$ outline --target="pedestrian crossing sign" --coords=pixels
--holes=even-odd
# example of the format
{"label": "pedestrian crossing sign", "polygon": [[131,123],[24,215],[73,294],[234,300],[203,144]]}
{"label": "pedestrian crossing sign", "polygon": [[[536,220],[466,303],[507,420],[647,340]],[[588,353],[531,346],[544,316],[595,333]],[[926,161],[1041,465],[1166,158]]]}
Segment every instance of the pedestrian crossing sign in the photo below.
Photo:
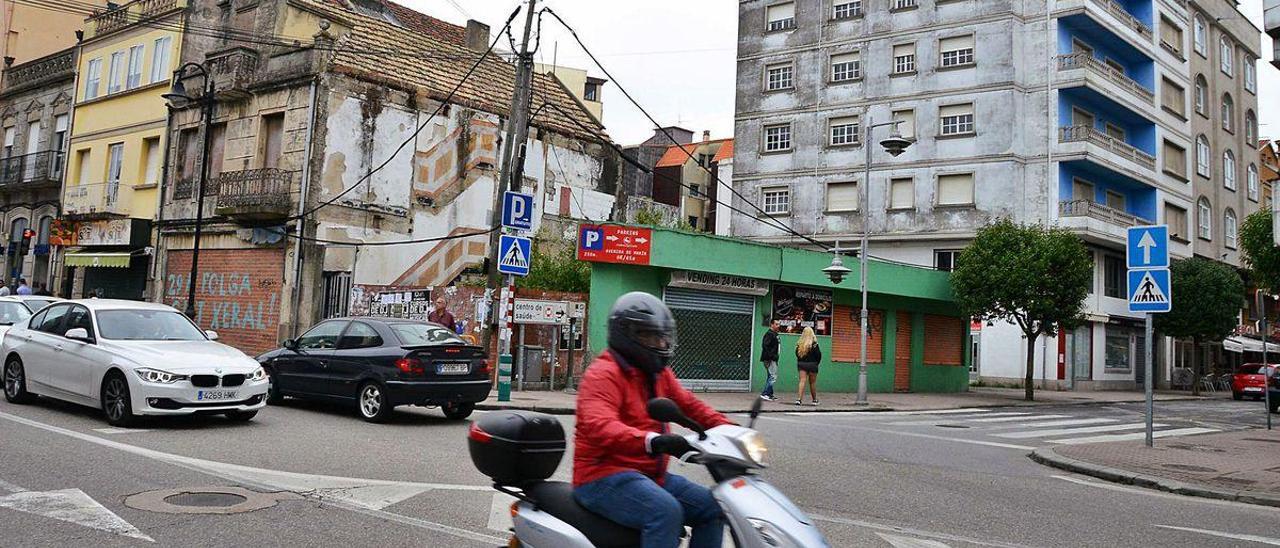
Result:
{"label": "pedestrian crossing sign", "polygon": [[1171,311],[1171,294],[1169,269],[1155,269],[1153,270],[1132,270],[1128,272],[1129,312],[1162,313]]}
{"label": "pedestrian crossing sign", "polygon": [[506,235],[501,235],[498,256],[498,269],[500,273],[521,276],[528,276],[531,260],[531,238]]}

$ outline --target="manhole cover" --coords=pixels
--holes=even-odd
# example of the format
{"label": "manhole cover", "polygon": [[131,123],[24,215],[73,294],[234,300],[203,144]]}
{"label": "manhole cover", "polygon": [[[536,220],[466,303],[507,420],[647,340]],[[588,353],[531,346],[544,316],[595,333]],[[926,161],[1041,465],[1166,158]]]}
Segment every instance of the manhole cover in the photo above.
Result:
{"label": "manhole cover", "polygon": [[227,493],[195,492],[183,493],[163,498],[165,503],[178,506],[197,507],[231,507],[246,501],[246,497],[240,495]]}
{"label": "manhole cover", "polygon": [[953,424],[936,424],[937,427],[947,428],[964,429],[971,428],[967,425]]}
{"label": "manhole cover", "polygon": [[1212,468],[1194,465],[1178,464],[1162,464],[1163,467],[1179,470],[1194,472],[1216,472],[1216,470]]}

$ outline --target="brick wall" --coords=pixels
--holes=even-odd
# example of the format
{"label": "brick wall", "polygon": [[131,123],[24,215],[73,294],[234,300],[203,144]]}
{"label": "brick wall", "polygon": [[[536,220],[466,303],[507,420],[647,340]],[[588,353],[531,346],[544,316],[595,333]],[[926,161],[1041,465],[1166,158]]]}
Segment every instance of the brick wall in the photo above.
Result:
{"label": "brick wall", "polygon": [[[860,355],[860,308],[836,304],[833,315],[832,361],[841,362],[858,362]],[[883,339],[884,311],[878,310],[869,310],[869,325],[872,326],[868,339],[867,359],[869,363],[883,363]],[[875,326],[882,326],[877,330]]]}
{"label": "brick wall", "polygon": [[956,366],[963,365],[964,339],[964,330],[968,328],[967,324],[959,318],[946,316],[926,315],[924,319],[927,336],[925,340],[924,361],[925,365],[951,365]]}
{"label": "brick wall", "polygon": [[[285,257],[283,249],[253,249],[211,250],[201,249],[196,288],[196,323],[203,328],[218,331],[220,342],[239,349],[252,356],[276,347],[279,342],[279,326]],[[182,311],[186,306],[191,259],[191,251],[169,251],[166,272],[164,303]]]}
{"label": "brick wall", "polygon": [[894,390],[901,392],[910,390],[911,352],[912,340],[912,316],[909,312],[898,311],[897,316],[897,323],[895,352]]}

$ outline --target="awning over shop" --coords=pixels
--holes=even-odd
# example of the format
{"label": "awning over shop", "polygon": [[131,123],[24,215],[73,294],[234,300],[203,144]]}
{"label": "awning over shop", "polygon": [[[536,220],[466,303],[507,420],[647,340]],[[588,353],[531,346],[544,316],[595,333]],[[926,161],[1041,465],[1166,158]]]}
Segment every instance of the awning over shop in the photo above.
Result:
{"label": "awning over shop", "polygon": [[[1246,337],[1234,336],[1223,340],[1223,349],[1227,351],[1236,353],[1251,352],[1259,353],[1263,352],[1263,341]],[[1272,343],[1267,343],[1266,349],[1268,353],[1280,353],[1280,344]]]}
{"label": "awning over shop", "polygon": [[77,253],[69,253],[65,255],[65,265],[77,267],[97,267],[128,268],[130,265],[131,253],[127,252],[111,252],[107,253],[101,252],[96,253],[84,252]]}

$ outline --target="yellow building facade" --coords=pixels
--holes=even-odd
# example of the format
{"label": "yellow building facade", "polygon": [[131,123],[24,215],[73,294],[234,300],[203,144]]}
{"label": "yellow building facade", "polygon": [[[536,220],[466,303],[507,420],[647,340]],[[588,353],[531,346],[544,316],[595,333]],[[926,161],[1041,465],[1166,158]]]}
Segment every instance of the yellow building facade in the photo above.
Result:
{"label": "yellow building facade", "polygon": [[78,61],[74,111],[68,163],[62,191],[63,217],[75,234],[65,258],[66,275],[73,276],[71,295],[137,299],[145,298],[152,282],[152,224],[156,216],[165,155],[168,112],[163,94],[167,92],[180,57],[182,21],[186,0],[136,0],[88,19]]}

